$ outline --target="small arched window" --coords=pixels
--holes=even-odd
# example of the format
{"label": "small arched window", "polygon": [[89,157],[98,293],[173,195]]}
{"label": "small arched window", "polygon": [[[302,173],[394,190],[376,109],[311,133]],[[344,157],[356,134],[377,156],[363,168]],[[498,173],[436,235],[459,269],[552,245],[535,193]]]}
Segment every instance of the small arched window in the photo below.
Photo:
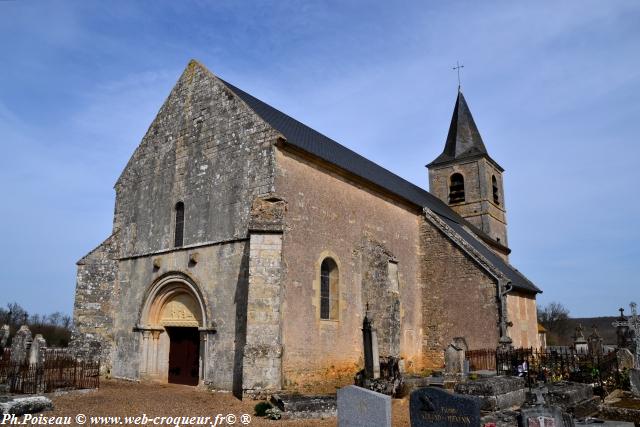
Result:
{"label": "small arched window", "polygon": [[492,177],[493,202],[497,205],[501,204],[500,203],[499,193],[497,181],[497,180],[494,174]]}
{"label": "small arched window", "polygon": [[179,247],[183,246],[184,234],[184,202],[178,202],[175,206],[175,222],[174,245],[175,247]]}
{"label": "small arched window", "polygon": [[338,296],[339,276],[338,267],[335,261],[330,258],[326,258],[321,262],[320,275],[320,318],[327,320],[331,319],[338,320]]}
{"label": "small arched window", "polygon": [[454,173],[450,178],[449,203],[457,203],[465,201],[464,178],[460,173]]}

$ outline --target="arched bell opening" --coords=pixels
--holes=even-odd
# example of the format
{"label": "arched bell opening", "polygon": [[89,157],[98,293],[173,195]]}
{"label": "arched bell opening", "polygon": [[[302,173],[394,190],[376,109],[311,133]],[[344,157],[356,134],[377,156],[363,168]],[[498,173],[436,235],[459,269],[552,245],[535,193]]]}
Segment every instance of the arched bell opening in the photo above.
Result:
{"label": "arched bell opening", "polygon": [[197,385],[205,379],[206,369],[207,338],[212,329],[205,327],[208,323],[204,301],[196,285],[187,277],[178,273],[166,275],[154,283],[148,291],[140,315],[140,321],[136,329],[140,334],[141,361],[139,370],[140,377],[150,379],[189,385]]}

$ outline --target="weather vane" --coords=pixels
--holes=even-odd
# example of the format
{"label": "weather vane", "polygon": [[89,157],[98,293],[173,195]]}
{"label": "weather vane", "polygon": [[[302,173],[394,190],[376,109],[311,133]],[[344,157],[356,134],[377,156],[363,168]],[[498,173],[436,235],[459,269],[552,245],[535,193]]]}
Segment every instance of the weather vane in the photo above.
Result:
{"label": "weather vane", "polygon": [[458,85],[458,86],[459,91],[461,86],[460,73],[460,69],[465,67],[459,63],[459,61],[456,61],[456,66],[454,67],[452,67],[452,69],[457,71]]}

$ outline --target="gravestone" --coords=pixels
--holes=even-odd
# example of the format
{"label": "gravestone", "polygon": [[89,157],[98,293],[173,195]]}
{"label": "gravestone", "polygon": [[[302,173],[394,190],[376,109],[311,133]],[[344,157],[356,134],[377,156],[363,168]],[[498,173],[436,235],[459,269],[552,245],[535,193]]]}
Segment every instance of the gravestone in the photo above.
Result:
{"label": "gravestone", "polygon": [[640,397],[640,369],[630,369],[629,372],[630,385],[631,391],[636,397]]}
{"label": "gravestone", "polygon": [[540,382],[537,387],[532,390],[534,401],[532,407],[522,408],[518,418],[518,427],[572,427],[575,425],[572,416],[563,411],[561,407],[548,405],[546,404],[544,396],[549,390]]}
{"label": "gravestone", "polygon": [[469,349],[463,337],[456,337],[446,349],[445,352],[445,381],[452,382],[461,381],[465,375],[465,352]]}
{"label": "gravestone", "polygon": [[572,417],[564,412],[558,407],[542,406],[535,406],[537,407],[522,409],[518,419],[518,427],[573,427],[575,424]]}
{"label": "gravestone", "polygon": [[625,338],[625,345],[629,345],[631,351],[634,356],[635,366],[633,367],[640,369],[640,318],[637,313],[637,304],[633,302],[630,303],[631,315],[628,319],[624,317],[622,308],[621,311],[621,318],[611,324],[619,330],[617,331],[624,331],[623,336],[630,338],[630,342]]}
{"label": "gravestone", "polygon": [[588,345],[587,341],[584,336],[583,331],[583,327],[579,323],[575,330],[574,339],[574,348],[576,352],[580,354],[584,354],[588,353]]}
{"label": "gravestone", "polygon": [[[630,303],[631,315],[628,319],[615,321],[612,325],[618,328],[624,328],[626,329],[631,340],[630,346],[634,361],[634,367],[629,369],[629,374],[631,386],[631,390],[634,395],[640,396],[640,318],[637,313],[637,306],[635,302]],[[621,317],[623,317],[621,310]]]}
{"label": "gravestone", "polygon": [[28,359],[30,364],[43,364],[45,359],[46,341],[41,334],[37,334],[33,340],[29,352],[29,357]]}
{"label": "gravestone", "polygon": [[410,396],[410,418],[412,427],[455,427],[459,426],[472,427],[480,427],[480,414],[481,402],[479,398],[471,396],[455,395],[438,388],[432,387],[427,387],[413,391]]}
{"label": "gravestone", "polygon": [[633,355],[629,349],[623,348],[617,349],[617,361],[619,369],[623,370],[624,369],[629,369],[633,368],[635,364]]}
{"label": "gravestone", "polygon": [[526,386],[524,378],[507,376],[495,376],[497,377],[482,378],[457,384],[454,389],[456,393],[466,395],[476,396],[480,398],[482,403],[481,409],[485,411],[494,411],[507,409],[513,407],[519,407],[525,402],[526,394]]}
{"label": "gravestone", "polygon": [[270,401],[281,413],[281,419],[313,419],[335,417],[337,416],[337,401],[335,395],[311,395],[289,394],[272,394]]}
{"label": "gravestone", "polygon": [[25,363],[28,359],[29,351],[32,341],[32,336],[31,332],[27,326],[23,324],[13,338],[11,346],[11,359],[10,359],[12,363],[20,364]]}
{"label": "gravestone", "polygon": [[603,338],[600,335],[596,326],[594,324],[592,327],[593,330],[592,333],[588,338],[588,349],[589,353],[592,357],[595,356],[602,356],[604,352]]}
{"label": "gravestone", "polygon": [[389,396],[356,386],[351,385],[339,389],[337,393],[338,421],[338,427],[367,427],[372,426],[391,427],[391,399]]}
{"label": "gravestone", "polygon": [[546,384],[547,392],[545,395],[545,400],[548,405],[560,407],[563,411],[571,414],[576,418],[582,418],[593,415],[598,412],[598,407],[601,399],[593,394],[593,387],[588,384],[564,381],[559,382],[550,383]]}
{"label": "gravestone", "polygon": [[7,345],[10,333],[10,329],[9,325],[4,324],[0,329],[0,350],[4,349]]}

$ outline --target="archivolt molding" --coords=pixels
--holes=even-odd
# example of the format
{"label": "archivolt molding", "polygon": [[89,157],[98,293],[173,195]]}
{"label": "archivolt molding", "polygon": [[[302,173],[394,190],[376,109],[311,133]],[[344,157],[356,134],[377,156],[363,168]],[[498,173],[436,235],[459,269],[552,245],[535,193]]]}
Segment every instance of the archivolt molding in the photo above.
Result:
{"label": "archivolt molding", "polygon": [[150,286],[145,295],[145,301],[140,313],[138,325],[138,329],[152,329],[167,326],[188,326],[204,328],[209,325],[205,301],[198,287],[192,279],[181,273],[176,272],[163,275]]}

